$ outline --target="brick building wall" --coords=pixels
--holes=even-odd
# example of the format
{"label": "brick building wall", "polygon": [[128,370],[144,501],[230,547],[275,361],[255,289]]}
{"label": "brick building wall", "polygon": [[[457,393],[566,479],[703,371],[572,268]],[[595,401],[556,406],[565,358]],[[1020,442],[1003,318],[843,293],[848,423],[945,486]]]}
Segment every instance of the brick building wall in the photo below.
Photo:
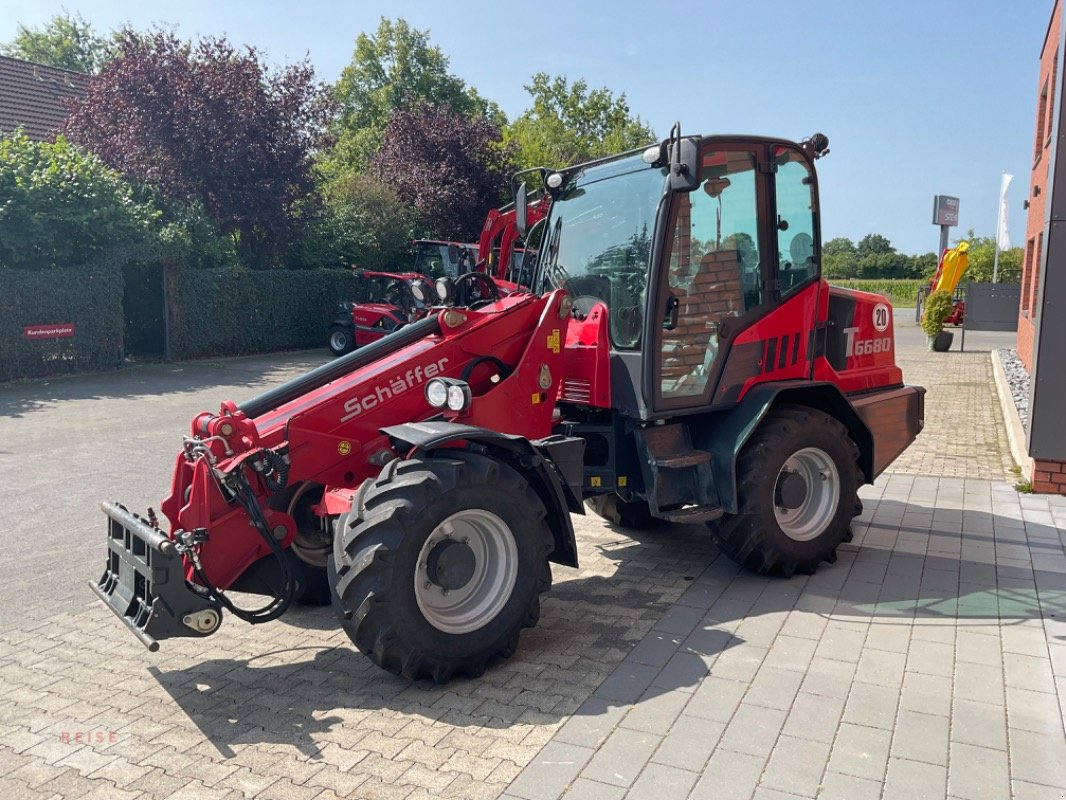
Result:
{"label": "brick building wall", "polygon": [[1050,146],[1053,135],[1054,101],[1058,78],[1057,69],[1061,19],[1061,0],[1056,0],[1045,37],[1040,58],[1033,151],[1033,165],[1030,178],[1025,248],[1022,266],[1019,320],[1016,344],[1019,356],[1028,370],[1032,372],[1033,341],[1035,332],[1034,323],[1039,313],[1039,267],[1042,254],[1045,202],[1049,192],[1049,176]]}

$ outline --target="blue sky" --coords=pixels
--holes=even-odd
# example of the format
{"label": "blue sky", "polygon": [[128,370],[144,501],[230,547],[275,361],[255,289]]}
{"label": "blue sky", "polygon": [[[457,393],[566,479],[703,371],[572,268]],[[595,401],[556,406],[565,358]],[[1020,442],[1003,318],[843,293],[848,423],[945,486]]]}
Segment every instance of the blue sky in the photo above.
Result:
{"label": "blue sky", "polygon": [[374,30],[381,15],[403,18],[425,30],[450,58],[452,71],[514,117],[528,106],[523,86],[537,70],[581,79],[626,95],[631,107],[663,137],[676,119],[687,132],[766,134],[798,139],[820,130],[830,136],[832,153],[820,162],[824,238],[883,233],[904,253],[935,251],[939,233],[931,221],[934,194],[960,196],[960,233],[970,228],[989,236],[995,229],[1001,171],[1016,175],[1009,197],[1011,241],[1022,244],[1032,151],[1039,56],[1053,2],[1049,0],[896,0],[889,2],[831,0],[809,3],[764,0],[684,2],[557,2],[414,0],[286,3],[238,0],[130,4],[113,0],[0,0],[0,41],[10,41],[19,22],[38,27],[63,8],[82,15],[102,31],[128,23],[142,29],[154,23],[176,24],[180,35],[226,34],[232,41],[256,45],[278,64],[309,56],[321,79],[333,82],[350,59],[356,35]]}

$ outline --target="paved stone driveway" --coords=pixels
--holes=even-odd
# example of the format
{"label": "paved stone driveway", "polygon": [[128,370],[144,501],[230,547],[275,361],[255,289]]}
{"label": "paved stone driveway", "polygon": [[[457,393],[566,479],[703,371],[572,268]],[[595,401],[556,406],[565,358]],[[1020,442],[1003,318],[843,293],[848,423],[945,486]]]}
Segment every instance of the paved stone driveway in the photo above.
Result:
{"label": "paved stone driveway", "polygon": [[[1041,498],[1020,497],[1001,482],[895,475],[864,491],[868,508],[837,564],[809,577],[780,582],[737,572],[696,530],[670,526],[638,534],[579,519],[582,570],[558,569],[537,630],[526,632],[518,653],[476,681],[457,681],[442,688],[403,682],[373,668],[335,631],[330,611],[303,610],[255,629],[229,617],[219,634],[201,641],[167,641],[159,654],[148,654],[82,586],[103,560],[98,500],[109,497],[143,505],[159,501],[178,439],[193,414],[229,396],[239,400],[307,365],[304,356],[141,368],[114,375],[0,389],[0,506],[0,563],[10,576],[0,609],[0,797],[280,798],[567,797],[945,797],[1061,797],[1066,789],[1066,746],[1055,682],[1066,675],[1062,625],[1066,567],[1059,536],[1066,508]],[[944,391],[960,418],[995,399],[990,393]],[[911,380],[925,355],[902,353]],[[944,363],[979,365],[982,359],[954,353]],[[990,478],[997,462],[990,457],[973,470]],[[961,366],[957,383],[981,385]]]}

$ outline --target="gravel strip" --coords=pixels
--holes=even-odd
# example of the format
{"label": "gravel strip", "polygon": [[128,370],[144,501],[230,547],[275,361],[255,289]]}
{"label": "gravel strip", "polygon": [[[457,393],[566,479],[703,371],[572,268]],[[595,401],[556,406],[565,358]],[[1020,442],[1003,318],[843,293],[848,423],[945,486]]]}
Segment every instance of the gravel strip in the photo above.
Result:
{"label": "gravel strip", "polygon": [[1028,411],[1030,391],[1030,376],[1023,363],[1014,349],[999,349],[998,352],[1012,396],[1022,422],[1023,428],[1028,429]]}

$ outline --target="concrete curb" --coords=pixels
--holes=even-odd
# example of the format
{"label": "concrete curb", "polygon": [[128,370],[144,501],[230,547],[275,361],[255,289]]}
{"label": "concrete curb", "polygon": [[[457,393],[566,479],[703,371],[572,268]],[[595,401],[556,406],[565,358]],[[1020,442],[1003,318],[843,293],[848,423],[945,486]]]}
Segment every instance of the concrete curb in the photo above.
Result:
{"label": "concrete curb", "polygon": [[1026,432],[1017,410],[998,351],[993,350],[990,354],[995,384],[1004,420],[1012,457],[1021,468],[1021,476],[1026,479],[1031,479],[1033,472],[1033,461],[1026,452]]}

